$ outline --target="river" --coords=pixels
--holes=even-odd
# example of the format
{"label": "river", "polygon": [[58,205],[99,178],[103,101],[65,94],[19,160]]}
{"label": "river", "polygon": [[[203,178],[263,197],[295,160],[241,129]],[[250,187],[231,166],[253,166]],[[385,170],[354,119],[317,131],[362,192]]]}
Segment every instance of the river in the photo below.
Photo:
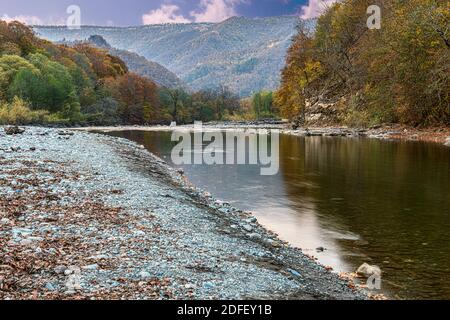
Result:
{"label": "river", "polygon": [[[230,202],[236,207],[254,212],[261,224],[278,233],[281,238],[302,249],[305,253],[317,257],[320,263],[333,267],[336,272],[354,271],[364,262],[377,265],[382,269],[382,292],[391,298],[450,299],[450,148],[438,144],[357,138],[319,137],[300,137],[288,135],[280,135],[280,172],[274,176],[260,176],[260,167],[248,165],[187,165],[183,167],[189,180],[197,186],[208,191],[215,197]],[[167,132],[126,131],[108,133],[135,141],[171,164],[171,150],[176,143],[171,141],[171,134]],[[326,248],[323,252],[316,251],[318,247]]]}

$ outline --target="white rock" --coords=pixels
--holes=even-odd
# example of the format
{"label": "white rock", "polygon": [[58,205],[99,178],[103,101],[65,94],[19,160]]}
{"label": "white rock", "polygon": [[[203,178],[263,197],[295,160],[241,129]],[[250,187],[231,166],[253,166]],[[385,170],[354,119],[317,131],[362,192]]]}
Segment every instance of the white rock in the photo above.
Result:
{"label": "white rock", "polygon": [[3,218],[0,220],[0,224],[5,225],[7,225],[11,223],[11,220],[7,218]]}
{"label": "white rock", "polygon": [[30,229],[24,228],[13,228],[12,231],[13,235],[19,236],[19,235],[23,236],[27,236],[32,234],[34,232]]}
{"label": "white rock", "polygon": [[82,290],[81,283],[81,271],[79,267],[75,266],[70,266],[69,268],[65,270],[64,274],[68,276],[68,277],[65,284],[67,289],[66,294],[73,294],[76,292],[74,291]]}
{"label": "white rock", "polygon": [[216,205],[221,206],[228,206],[231,204],[228,202],[220,200],[216,200],[215,203]]}
{"label": "white rock", "polygon": [[105,254],[100,254],[102,255],[92,256],[87,259],[89,260],[104,260],[109,259],[109,256]]}
{"label": "white rock", "polygon": [[99,265],[97,264],[90,264],[92,265],[83,266],[82,269],[87,270],[95,270],[99,269]]}
{"label": "white rock", "polygon": [[34,242],[39,242],[45,240],[41,237],[28,237],[27,239]]}
{"label": "white rock", "polygon": [[187,289],[195,289],[196,287],[196,285],[192,284],[186,284],[185,287]]}
{"label": "white rock", "polygon": [[80,274],[81,274],[81,269],[79,267],[75,266],[71,266],[67,268],[64,272],[65,275]]}
{"label": "white rock", "polygon": [[30,246],[33,242],[32,240],[28,239],[23,239],[25,240],[22,240],[18,243],[22,246]]}
{"label": "white rock", "polygon": [[382,276],[381,275],[381,270],[378,266],[374,265],[372,266],[366,263],[365,263],[359,267],[356,272],[359,276],[367,277],[368,278],[374,275]]}
{"label": "white rock", "polygon": [[257,240],[262,238],[262,236],[257,233],[250,233],[252,234],[248,234],[248,236],[250,239]]}
{"label": "white rock", "polygon": [[50,283],[46,283],[45,288],[49,291],[56,291],[56,289],[54,285],[55,284],[53,284],[49,282]]}
{"label": "white rock", "polygon": [[150,273],[145,271],[141,271],[139,274],[139,278],[140,277],[144,279],[147,279],[151,277],[151,274]]}
{"label": "white rock", "polygon": [[443,144],[446,146],[450,147],[450,138],[449,136],[446,140],[447,141]]}
{"label": "white rock", "polygon": [[247,224],[243,225],[242,227],[245,231],[249,232],[253,231],[253,227]]}
{"label": "white rock", "polygon": [[54,248],[50,248],[46,250],[48,253],[54,255],[58,253],[58,251]]}
{"label": "white rock", "polygon": [[244,221],[250,224],[255,223],[257,222],[257,218],[253,217],[247,219]]}
{"label": "white rock", "polygon": [[136,236],[144,236],[147,234],[143,231],[139,230],[138,231],[134,231],[133,235],[134,234]]}

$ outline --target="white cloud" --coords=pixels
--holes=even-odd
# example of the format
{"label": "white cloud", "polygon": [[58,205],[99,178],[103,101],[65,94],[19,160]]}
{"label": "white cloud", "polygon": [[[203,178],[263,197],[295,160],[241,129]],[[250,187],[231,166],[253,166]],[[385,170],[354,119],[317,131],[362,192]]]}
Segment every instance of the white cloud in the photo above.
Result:
{"label": "white cloud", "polygon": [[143,15],[142,20],[144,24],[153,24],[176,23],[187,23],[191,22],[190,20],[185,18],[183,15],[179,14],[180,10],[179,6],[173,5],[167,5],[163,4],[159,9],[153,10],[148,13]]}
{"label": "white cloud", "polygon": [[8,22],[8,23],[14,21],[18,21],[25,24],[30,25],[42,25],[44,24],[42,20],[38,17],[36,16],[20,15],[12,17],[9,16],[5,14],[1,17],[1,20]]}
{"label": "white cloud", "polygon": [[188,17],[184,17],[179,6],[171,4],[163,4],[160,8],[153,10],[141,17],[144,24],[153,24],[176,23],[207,22],[221,22],[229,18],[237,15],[235,8],[238,3],[246,3],[250,0],[200,0],[198,9],[190,12]]}
{"label": "white cloud", "polygon": [[189,14],[194,18],[195,22],[221,22],[231,17],[236,16],[235,5],[241,1],[235,0],[201,0],[200,5],[200,11],[193,11]]}
{"label": "white cloud", "polygon": [[303,19],[307,19],[316,18],[320,16],[325,10],[325,9],[329,7],[334,3],[340,1],[338,0],[309,0],[309,4],[306,6],[302,6],[301,9],[301,18]]}
{"label": "white cloud", "polygon": [[2,15],[4,16],[0,16],[0,19],[7,22],[18,21],[24,24],[29,25],[55,25],[62,26],[66,24],[66,22],[64,18],[59,18],[49,17],[45,20],[40,18],[36,16],[28,15],[24,15],[10,16],[6,14]]}

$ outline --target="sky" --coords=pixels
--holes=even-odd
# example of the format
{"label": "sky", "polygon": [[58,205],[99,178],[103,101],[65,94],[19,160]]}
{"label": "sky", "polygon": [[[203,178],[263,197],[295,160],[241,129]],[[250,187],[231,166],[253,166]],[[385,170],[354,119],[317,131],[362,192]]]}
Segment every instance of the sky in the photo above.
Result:
{"label": "sky", "polygon": [[72,5],[76,5],[80,8],[81,16],[81,24],[86,25],[125,26],[132,26],[148,24],[204,22],[220,22],[234,16],[257,17],[262,17],[284,15],[298,15],[304,18],[315,18],[325,6],[338,0],[11,0],[0,0],[0,19],[8,21],[17,20],[30,25],[64,25],[68,17],[67,8]]}

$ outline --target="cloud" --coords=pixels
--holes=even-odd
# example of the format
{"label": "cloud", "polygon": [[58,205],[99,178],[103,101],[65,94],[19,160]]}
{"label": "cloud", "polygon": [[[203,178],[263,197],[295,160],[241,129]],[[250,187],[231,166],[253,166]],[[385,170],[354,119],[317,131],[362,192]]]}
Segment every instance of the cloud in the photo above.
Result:
{"label": "cloud", "polygon": [[325,9],[329,7],[334,3],[340,1],[338,0],[309,0],[309,4],[306,6],[302,6],[301,9],[301,18],[303,19],[307,19],[316,18],[320,16],[325,10]]}
{"label": "cloud", "polygon": [[191,21],[183,16],[180,12],[180,8],[175,5],[169,5],[163,4],[159,9],[153,10],[148,13],[142,16],[142,20],[145,25],[152,24],[178,23],[190,23]]}
{"label": "cloud", "polygon": [[188,17],[186,17],[182,14],[179,6],[171,4],[163,4],[160,8],[153,10],[141,17],[144,24],[184,23],[199,22],[197,23],[206,22],[221,22],[229,18],[237,15],[235,8],[238,3],[248,3],[249,0],[200,0],[198,9],[191,11]]}
{"label": "cloud", "polygon": [[36,16],[20,15],[12,17],[9,16],[5,14],[1,17],[1,20],[8,22],[8,23],[14,21],[18,21],[25,24],[30,25],[42,25],[44,24],[42,20],[38,17]]}
{"label": "cloud", "polygon": [[7,22],[18,21],[24,24],[29,25],[58,25],[62,26],[66,24],[66,20],[62,18],[56,18],[50,17],[44,20],[36,16],[28,15],[22,15],[10,16],[6,14],[2,15],[4,16],[0,16],[0,19]]}
{"label": "cloud", "polygon": [[234,0],[201,0],[200,5],[200,11],[193,11],[189,14],[194,18],[195,22],[221,22],[231,17],[236,16],[235,5],[242,1]]}

